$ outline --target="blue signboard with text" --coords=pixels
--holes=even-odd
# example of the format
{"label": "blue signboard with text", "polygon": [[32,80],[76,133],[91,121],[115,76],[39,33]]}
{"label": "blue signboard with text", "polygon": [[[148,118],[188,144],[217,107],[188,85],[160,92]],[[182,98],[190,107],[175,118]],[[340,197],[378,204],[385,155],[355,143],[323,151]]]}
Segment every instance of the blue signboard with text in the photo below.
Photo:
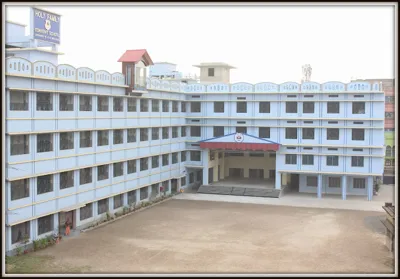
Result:
{"label": "blue signboard with text", "polygon": [[55,44],[60,44],[60,16],[56,14],[45,11],[35,8],[33,8],[33,38],[39,40]]}

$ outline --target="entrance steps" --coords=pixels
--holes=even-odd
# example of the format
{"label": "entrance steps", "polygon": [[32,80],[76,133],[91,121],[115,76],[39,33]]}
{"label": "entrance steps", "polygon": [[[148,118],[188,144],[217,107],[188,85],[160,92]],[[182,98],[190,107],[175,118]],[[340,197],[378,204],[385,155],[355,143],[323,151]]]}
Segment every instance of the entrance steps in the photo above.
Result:
{"label": "entrance steps", "polygon": [[265,197],[270,198],[279,198],[280,194],[280,190],[276,189],[254,188],[239,187],[219,186],[205,185],[201,185],[196,193],[209,194],[229,195],[240,196]]}

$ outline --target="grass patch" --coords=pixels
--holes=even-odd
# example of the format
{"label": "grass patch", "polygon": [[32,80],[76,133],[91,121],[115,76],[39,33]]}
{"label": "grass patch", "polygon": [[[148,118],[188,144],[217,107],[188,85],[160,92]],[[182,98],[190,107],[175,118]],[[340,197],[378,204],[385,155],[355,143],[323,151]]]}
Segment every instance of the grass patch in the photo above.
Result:
{"label": "grass patch", "polygon": [[88,269],[85,267],[72,267],[64,265],[59,264],[54,261],[54,257],[48,256],[39,256],[32,254],[11,257],[7,257],[6,262],[6,274],[20,274],[25,273],[29,274],[46,273],[83,273]]}

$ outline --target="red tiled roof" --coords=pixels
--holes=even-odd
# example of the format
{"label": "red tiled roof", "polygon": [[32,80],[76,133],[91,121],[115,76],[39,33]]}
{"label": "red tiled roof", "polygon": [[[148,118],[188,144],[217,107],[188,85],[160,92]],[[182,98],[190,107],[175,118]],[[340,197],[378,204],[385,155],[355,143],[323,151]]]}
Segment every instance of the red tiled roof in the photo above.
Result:
{"label": "red tiled roof", "polygon": [[135,63],[140,61],[143,59],[144,62],[146,66],[153,65],[153,62],[148,54],[146,49],[140,49],[138,50],[128,50],[122,55],[118,61],[119,62],[130,62]]}

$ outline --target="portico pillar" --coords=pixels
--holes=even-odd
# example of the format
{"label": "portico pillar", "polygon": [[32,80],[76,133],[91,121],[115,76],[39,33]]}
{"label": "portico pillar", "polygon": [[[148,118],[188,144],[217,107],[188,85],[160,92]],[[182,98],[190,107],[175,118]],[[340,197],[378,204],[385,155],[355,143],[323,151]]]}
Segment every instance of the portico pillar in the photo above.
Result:
{"label": "portico pillar", "polygon": [[322,174],[319,174],[318,177],[317,193],[317,197],[320,198],[322,198]]}
{"label": "portico pillar", "polygon": [[342,176],[342,199],[345,200],[346,200],[347,188],[347,176]]}
{"label": "portico pillar", "polygon": [[208,176],[208,165],[209,157],[208,153],[209,151],[208,149],[204,149],[203,151],[202,149],[202,156],[203,172],[203,185],[209,185]]}
{"label": "portico pillar", "polygon": [[276,171],[275,178],[275,189],[280,190],[281,188],[281,178],[282,174],[280,172]]}
{"label": "portico pillar", "polygon": [[367,181],[368,201],[372,201],[373,193],[373,178],[374,177],[371,176],[367,177]]}

